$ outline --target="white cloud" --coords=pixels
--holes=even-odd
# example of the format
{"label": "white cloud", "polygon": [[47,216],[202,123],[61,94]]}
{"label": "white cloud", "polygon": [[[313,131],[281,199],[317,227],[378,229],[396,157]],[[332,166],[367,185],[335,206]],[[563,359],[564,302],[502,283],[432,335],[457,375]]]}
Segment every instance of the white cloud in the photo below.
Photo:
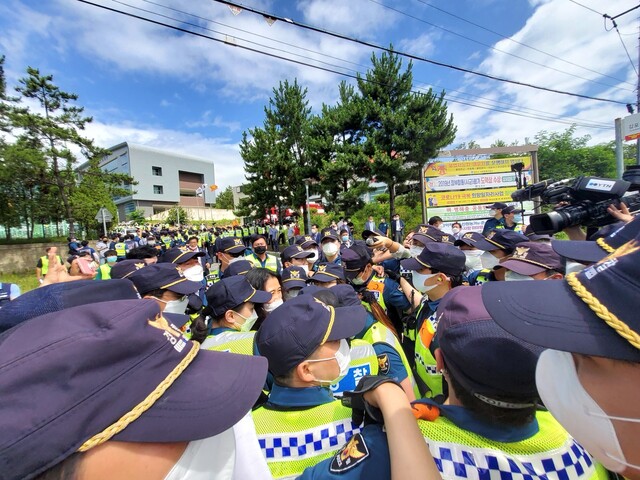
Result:
{"label": "white cloud", "polygon": [[232,133],[240,130],[241,126],[239,121],[225,121],[222,116],[218,115],[214,116],[212,110],[206,110],[201,116],[199,120],[195,121],[187,122],[186,126],[190,128],[203,128],[210,127],[223,128],[228,130]]}

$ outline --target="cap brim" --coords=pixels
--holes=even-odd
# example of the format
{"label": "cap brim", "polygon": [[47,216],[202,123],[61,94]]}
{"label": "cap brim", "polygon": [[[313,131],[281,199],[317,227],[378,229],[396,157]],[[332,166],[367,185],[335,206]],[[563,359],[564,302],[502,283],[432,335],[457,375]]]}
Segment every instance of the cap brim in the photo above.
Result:
{"label": "cap brim", "polygon": [[526,262],[512,259],[500,263],[500,264],[495,267],[501,267],[506,268],[510,270],[519,274],[529,276],[537,274],[547,270],[546,268]]}
{"label": "cap brim", "polygon": [[415,271],[424,269],[425,268],[432,268],[428,265],[424,265],[414,257],[412,258],[406,259],[401,261],[401,267],[406,270],[411,270]]}
{"label": "cap brim", "polygon": [[627,342],[602,320],[595,315],[578,297],[564,280],[550,280],[530,282],[489,282],[482,285],[482,299],[485,307],[495,321],[508,332],[528,342],[548,348],[576,353],[636,362],[640,362],[640,351]]}
{"label": "cap brim", "polygon": [[287,280],[283,280],[283,289],[285,290],[289,290],[293,288],[303,288],[307,286],[306,282],[302,280],[298,279],[291,279]]}
{"label": "cap brim", "polygon": [[312,240],[308,241],[306,241],[299,244],[303,249],[307,248],[311,246],[318,246],[318,243]]}
{"label": "cap brim", "polygon": [[425,244],[429,242],[435,242],[439,241],[435,238],[429,235],[420,233],[416,233],[412,236],[412,240],[415,240]]}
{"label": "cap brim", "polygon": [[551,245],[554,251],[560,255],[571,260],[580,262],[595,263],[599,261],[609,254],[604,250],[594,241],[582,241],[560,240],[552,240]]}
{"label": "cap brim", "polygon": [[363,330],[366,322],[367,312],[362,305],[354,305],[356,306],[335,307],[335,317],[333,325],[326,341],[334,341],[349,338],[354,336]]}
{"label": "cap brim", "polygon": [[[200,350],[197,356],[188,367],[154,405],[120,433],[112,437],[115,441],[138,442],[185,442],[214,436],[232,427],[249,412],[259,396],[267,376],[267,361],[265,357],[240,355],[223,352]],[[148,387],[151,392],[156,386],[157,379],[150,378]],[[212,412],[224,412],[224,415],[212,414]]]}
{"label": "cap brim", "polygon": [[504,249],[502,247],[486,239],[479,239],[472,245],[475,247],[481,250],[487,251],[496,250],[500,249],[500,250]]}
{"label": "cap brim", "polygon": [[168,287],[166,289],[176,293],[184,295],[188,295],[196,292],[202,287],[201,283],[196,282],[188,280],[184,280]]}
{"label": "cap brim", "polygon": [[314,276],[309,277],[309,281],[314,282],[329,282],[339,280],[339,278],[335,276],[329,275],[330,274],[320,272],[320,273],[317,272],[312,275]]}
{"label": "cap brim", "polygon": [[272,298],[272,294],[266,291],[262,290],[255,290],[255,292],[251,297],[246,300],[246,302],[250,302],[258,304],[263,304],[269,302]]}
{"label": "cap brim", "polygon": [[189,316],[185,314],[181,314],[169,313],[163,312],[163,316],[169,320],[171,324],[175,325],[176,327],[181,328],[190,320]]}
{"label": "cap brim", "polygon": [[302,252],[298,252],[291,256],[290,258],[308,258],[312,256],[314,256],[314,252],[304,251]]}
{"label": "cap brim", "polygon": [[224,250],[222,253],[227,253],[236,254],[244,252],[246,249],[246,247],[244,246],[232,246],[234,247],[230,247]]}

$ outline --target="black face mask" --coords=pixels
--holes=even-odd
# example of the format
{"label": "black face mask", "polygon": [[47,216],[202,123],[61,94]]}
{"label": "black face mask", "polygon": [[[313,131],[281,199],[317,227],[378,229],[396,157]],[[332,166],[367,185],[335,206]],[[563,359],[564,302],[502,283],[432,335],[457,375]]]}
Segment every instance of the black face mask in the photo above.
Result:
{"label": "black face mask", "polygon": [[254,252],[257,254],[262,254],[266,253],[267,249],[267,247],[265,246],[256,246],[258,247],[254,247]]}

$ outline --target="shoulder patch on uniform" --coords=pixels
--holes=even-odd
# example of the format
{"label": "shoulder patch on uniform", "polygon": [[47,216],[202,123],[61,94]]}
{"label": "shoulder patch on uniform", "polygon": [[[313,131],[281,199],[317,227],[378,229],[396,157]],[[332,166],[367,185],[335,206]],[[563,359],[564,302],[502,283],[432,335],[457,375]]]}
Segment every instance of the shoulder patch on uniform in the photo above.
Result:
{"label": "shoulder patch on uniform", "polygon": [[335,454],[329,469],[331,473],[342,473],[351,469],[366,459],[370,454],[364,439],[360,433],[356,433],[349,441],[342,450]]}
{"label": "shoulder patch on uniform", "polygon": [[385,375],[389,373],[390,365],[389,361],[388,356],[387,354],[381,354],[377,356],[379,370],[379,374]]}

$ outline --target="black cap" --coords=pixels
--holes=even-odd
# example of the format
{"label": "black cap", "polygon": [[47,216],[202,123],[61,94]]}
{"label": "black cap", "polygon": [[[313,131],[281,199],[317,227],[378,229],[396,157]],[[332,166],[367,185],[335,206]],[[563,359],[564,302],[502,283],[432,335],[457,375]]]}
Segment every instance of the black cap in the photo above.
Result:
{"label": "black cap", "polygon": [[300,245],[303,249],[306,249],[312,246],[318,246],[317,242],[314,239],[311,235],[301,235],[296,238],[295,243],[296,245]]}
{"label": "black cap", "polygon": [[455,276],[460,275],[464,272],[465,268],[466,257],[462,251],[452,245],[435,242],[427,243],[418,257],[406,259],[401,262],[402,269],[411,270],[421,270],[425,268],[435,269],[446,274]]}
{"label": "black cap", "polygon": [[159,258],[158,263],[165,263],[182,264],[195,257],[201,257],[205,256],[205,253],[200,251],[193,251],[185,247],[176,247],[168,250]]}
{"label": "black cap", "polygon": [[550,235],[544,234],[536,234],[531,225],[527,225],[524,231],[524,235],[528,237],[531,241],[545,241],[550,242],[552,238]]}
{"label": "black cap", "polygon": [[363,240],[365,240],[371,236],[386,237],[386,235],[380,231],[376,229],[372,230],[363,230],[362,234],[361,235]]}
{"label": "black cap", "polygon": [[223,237],[218,239],[218,252],[222,253],[226,253],[230,254],[235,255],[243,253],[246,249],[243,242],[241,238],[235,237]]}
{"label": "black cap", "polygon": [[284,291],[288,290],[292,288],[304,288],[306,284],[308,278],[305,269],[299,266],[293,266],[283,269],[282,274],[282,287]]}
{"label": "black cap", "polygon": [[330,239],[338,241],[340,241],[340,239],[337,234],[333,229],[329,228],[326,228],[321,231],[320,240],[321,244],[324,239]]}
{"label": "black cap", "polygon": [[110,271],[110,275],[112,279],[120,279],[127,278],[136,271],[146,267],[144,260],[138,259],[125,259],[113,265]]}
{"label": "black cap", "polygon": [[511,205],[512,206],[508,206],[502,209],[502,215],[504,215],[514,213],[522,213],[525,211],[521,209],[516,209],[515,207]]}
{"label": "black cap", "polygon": [[[481,400],[492,405],[509,409],[534,407],[538,396],[535,379],[536,364],[542,348],[526,342],[502,329],[492,318],[483,305],[482,300],[482,286],[458,287],[450,291],[442,300],[438,308],[438,327],[436,335],[436,341],[443,354],[445,363],[452,376],[468,391]],[[512,399],[508,404],[499,399],[505,397]]]}
{"label": "black cap", "polygon": [[132,281],[138,290],[143,295],[157,289],[169,290],[182,295],[186,295],[197,292],[200,288],[201,284],[187,279],[177,265],[169,263],[157,263],[145,267],[131,274],[128,279]]}
{"label": "black cap", "polygon": [[352,306],[361,305],[361,301],[352,285],[348,284],[339,284],[329,289],[337,298],[340,306]]}
{"label": "black cap", "polygon": [[512,250],[519,243],[530,241],[530,239],[521,233],[506,229],[494,229],[489,232],[483,240],[479,240],[474,243],[474,246],[479,249],[487,251],[498,250]]}
{"label": "black cap", "polygon": [[491,209],[499,209],[501,210],[507,207],[507,204],[499,202],[497,202],[495,203],[486,207],[486,208]]}
{"label": "black cap", "polygon": [[365,327],[366,311],[362,305],[336,308],[326,305],[311,295],[300,295],[288,301],[271,313],[265,320],[256,335],[256,343],[260,354],[269,360],[269,370],[276,376],[281,376],[286,374],[307,358],[319,347],[329,341],[351,338]]}
{"label": "black cap", "polygon": [[140,299],[140,295],[132,283],[128,280],[115,279],[106,281],[83,280],[53,284],[34,289],[25,293],[8,303],[0,309],[0,333],[12,327],[32,318],[73,307],[114,300]]}
{"label": "black cap", "polygon": [[597,263],[577,273],[571,273],[563,280],[527,282],[488,282],[482,286],[482,299],[486,309],[498,324],[512,334],[533,343],[547,348],[575,353],[640,363],[640,277],[637,272],[640,261],[640,236],[623,245]]}
{"label": "black cap", "polygon": [[341,258],[345,276],[347,280],[353,280],[371,261],[371,255],[368,248],[365,246],[356,244],[341,251]]}
{"label": "black cap", "polygon": [[282,261],[285,262],[289,261],[293,258],[306,258],[310,257],[314,255],[314,253],[309,251],[305,251],[301,245],[292,245],[285,248],[282,253],[281,256]]}
{"label": "black cap", "polygon": [[237,275],[230,277],[225,277],[215,283],[207,290],[206,294],[208,305],[212,311],[214,317],[218,317],[222,315],[227,311],[232,309],[246,302],[261,304],[269,302],[272,296],[270,293],[262,290],[257,290],[248,282],[244,276]]}
{"label": "black cap", "polygon": [[315,273],[309,278],[310,281],[315,282],[330,282],[336,280],[345,280],[343,268],[342,266],[335,263],[328,263],[324,262],[319,264],[317,269]]}
{"label": "black cap", "polygon": [[484,236],[477,232],[466,232],[457,240],[454,243],[455,246],[460,246],[465,244],[470,246],[475,247],[477,242],[486,240]]}
{"label": "black cap", "polygon": [[224,278],[231,277],[237,275],[244,275],[250,270],[254,268],[254,264],[247,260],[238,260],[229,264],[228,268],[224,272]]}
{"label": "black cap", "polygon": [[424,244],[428,243],[430,241],[439,242],[443,234],[443,232],[431,225],[426,224],[422,224],[417,226],[414,230],[414,234],[412,238],[414,238]]}

